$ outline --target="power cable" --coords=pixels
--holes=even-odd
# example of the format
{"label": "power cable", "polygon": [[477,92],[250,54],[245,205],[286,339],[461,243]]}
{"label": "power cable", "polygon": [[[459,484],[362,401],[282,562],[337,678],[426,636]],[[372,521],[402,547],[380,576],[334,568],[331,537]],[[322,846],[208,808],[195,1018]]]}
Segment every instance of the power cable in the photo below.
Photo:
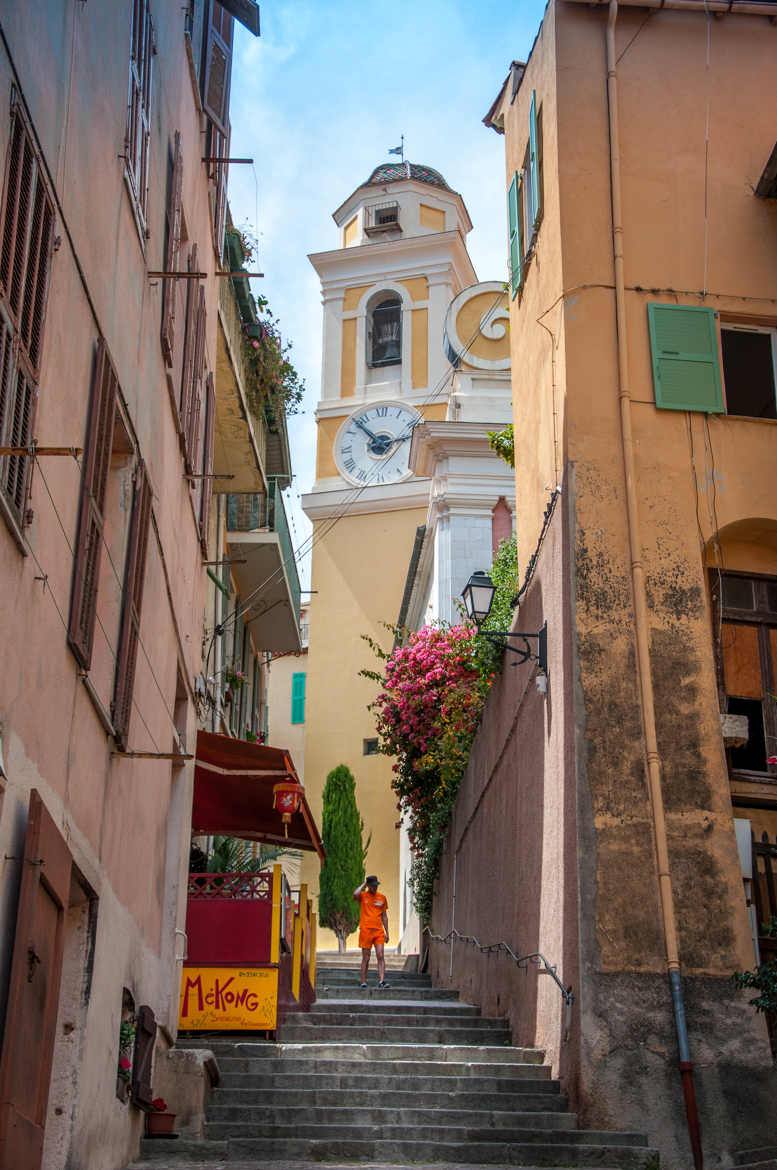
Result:
{"label": "power cable", "polygon": [[[325,539],[341,519],[349,513],[366,488],[372,485],[371,481],[381,469],[381,465],[377,465],[362,485],[354,488],[351,493],[342,503],[341,509],[327,521],[325,527],[307,537],[300,548],[292,550],[292,560],[308,555],[320,540]],[[286,558],[276,570],[253,590],[221,625],[212,631],[211,645],[214,637],[223,634],[229,622],[236,620],[245,614],[252,599],[278,577],[287,566],[290,558]],[[490,319],[501,303],[504,293],[500,290],[491,306],[483,316],[458,355],[459,361],[464,357],[482,331],[481,326]],[[458,363],[449,360],[448,367],[438,380],[430,396],[421,403],[421,407],[427,407],[435,403],[458,368]],[[404,435],[397,436],[395,441],[397,445],[411,436],[414,428],[419,423],[414,423]]]}
{"label": "power cable", "polygon": [[[64,539],[71,555],[75,559],[75,552],[45,475],[39,458],[34,455],[34,460]],[[137,637],[163,705],[174,731],[177,743],[181,740],[172,714],[166,703],[165,698],[138,630]],[[95,610],[95,619],[105,639],[106,644],[115,664],[117,660],[117,654],[113,647],[99,616]],[[123,594],[123,585],[119,576],[104,535],[101,530],[100,536],[118,584]],[[160,750],[133,696],[132,703],[152,741],[156,750]],[[79,459],[73,456],[76,463],[80,467]],[[67,633],[67,623],[63,623]],[[90,491],[89,498],[94,499]]]}

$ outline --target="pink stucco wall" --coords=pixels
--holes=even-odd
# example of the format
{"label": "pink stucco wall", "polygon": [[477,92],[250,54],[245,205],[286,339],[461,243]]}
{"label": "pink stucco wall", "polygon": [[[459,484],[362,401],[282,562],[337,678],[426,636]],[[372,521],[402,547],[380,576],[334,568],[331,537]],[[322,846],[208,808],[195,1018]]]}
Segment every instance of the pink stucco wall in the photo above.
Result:
{"label": "pink stucco wall", "polygon": [[[15,83],[25,99],[59,203],[43,352],[35,436],[43,444],[84,446],[94,347],[102,332],[119,376],[121,405],[137,453],[147,465],[153,489],[153,522],[149,538],[129,749],[164,753],[173,750],[174,720],[190,746],[196,737],[193,680],[200,670],[204,576],[192,495],[187,483],[160,344],[162,284],[148,278],[148,269],[163,269],[169,155],[175,130],[181,131],[184,158],[183,201],[189,242],[198,241],[201,268],[212,273],[219,261],[213,242],[199,113],[187,61],[181,4],[162,0],[153,5],[155,36],[147,238],[138,233],[125,181],[122,157],[127,99],[131,6],[9,2],[3,6],[3,30],[11,55],[0,49],[0,161],[7,155],[10,87]],[[116,1099],[115,1079],[123,987],[154,1010],[161,1025],[176,1033],[179,940],[174,932],[184,924],[192,765],[176,766],[169,760],[119,758],[81,679],[65,636],[79,498],[79,469],[72,458],[49,458],[34,475],[27,541],[47,580],[0,520],[0,625],[3,659],[0,675],[0,721],[5,772],[1,811],[0,1008],[7,992],[19,874],[30,788],[36,787],[65,837],[81,877],[97,898],[96,915],[88,922],[74,912],[68,936],[60,1013],[76,1030],[58,1031],[44,1164],[50,1170],[68,1163],[90,1170],[114,1170],[135,1155],[143,1117]],[[117,455],[111,469],[91,680],[105,709],[110,707],[124,559],[131,504],[131,462]],[[207,301],[206,368],[215,367],[217,279],[205,280]],[[186,709],[174,710],[179,675],[187,692]]]}

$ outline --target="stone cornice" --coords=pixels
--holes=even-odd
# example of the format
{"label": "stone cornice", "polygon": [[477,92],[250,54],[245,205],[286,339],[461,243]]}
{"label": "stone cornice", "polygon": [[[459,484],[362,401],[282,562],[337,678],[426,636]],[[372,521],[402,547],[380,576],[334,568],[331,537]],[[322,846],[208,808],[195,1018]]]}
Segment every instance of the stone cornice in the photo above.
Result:
{"label": "stone cornice", "polygon": [[347,287],[362,283],[372,284],[389,274],[395,279],[411,278],[418,275],[421,266],[427,276],[451,266],[464,287],[477,279],[462,234],[457,230],[439,233],[433,233],[309,254],[308,258],[321,279],[323,295],[327,296],[337,286]]}
{"label": "stone cornice", "polygon": [[341,514],[345,516],[388,512],[428,507],[430,487],[429,479],[413,479],[401,484],[360,488],[343,486],[324,489],[321,482],[314,486],[314,490],[302,496],[301,503],[304,513],[313,521],[332,518]]}
{"label": "stone cornice", "polygon": [[490,450],[487,429],[495,424],[485,422],[468,422],[426,420],[413,430],[410,453],[410,465],[417,475],[432,476],[436,465],[440,459],[448,455],[489,457],[497,459]]}

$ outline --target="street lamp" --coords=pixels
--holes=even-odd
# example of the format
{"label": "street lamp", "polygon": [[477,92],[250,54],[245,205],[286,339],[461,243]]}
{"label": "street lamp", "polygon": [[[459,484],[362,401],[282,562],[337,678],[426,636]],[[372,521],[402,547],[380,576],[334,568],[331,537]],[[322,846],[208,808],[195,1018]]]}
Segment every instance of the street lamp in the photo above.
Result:
{"label": "street lamp", "polygon": [[[547,674],[547,623],[544,623],[538,633],[531,633],[482,630],[482,626],[490,612],[496,590],[492,580],[485,572],[478,570],[472,574],[463,591],[462,595],[467,615],[476,624],[479,634],[494,644],[517,655],[519,664],[531,659],[537,662],[540,671]],[[533,654],[529,640],[537,640],[537,651]],[[524,644],[515,646],[510,644],[510,639],[519,639]]]}

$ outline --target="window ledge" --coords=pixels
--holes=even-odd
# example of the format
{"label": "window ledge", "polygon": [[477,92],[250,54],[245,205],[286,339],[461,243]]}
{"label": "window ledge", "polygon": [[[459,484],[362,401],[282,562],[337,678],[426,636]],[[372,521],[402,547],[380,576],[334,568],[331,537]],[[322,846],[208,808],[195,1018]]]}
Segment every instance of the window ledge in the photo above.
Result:
{"label": "window ledge", "polygon": [[401,233],[403,229],[398,221],[383,224],[366,226],[364,228],[365,234],[371,237],[385,234],[394,231]]}

